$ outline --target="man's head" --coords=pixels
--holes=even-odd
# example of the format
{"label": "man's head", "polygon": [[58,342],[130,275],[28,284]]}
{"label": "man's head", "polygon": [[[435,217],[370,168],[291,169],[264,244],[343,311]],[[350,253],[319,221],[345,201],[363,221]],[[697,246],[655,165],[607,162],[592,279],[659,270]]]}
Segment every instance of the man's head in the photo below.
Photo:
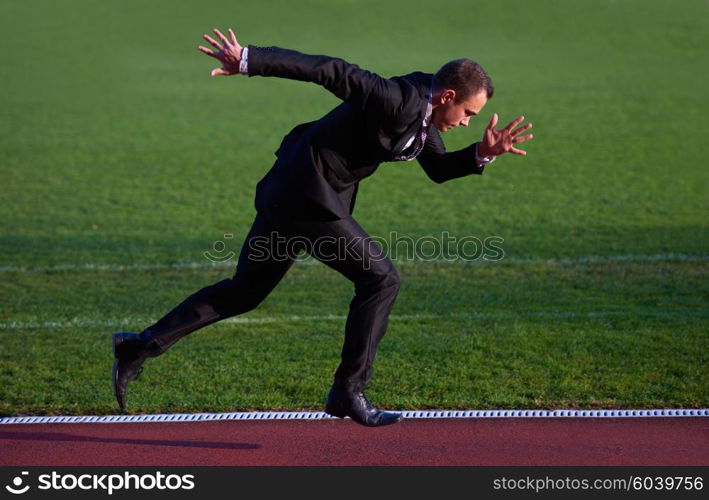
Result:
{"label": "man's head", "polygon": [[467,126],[470,117],[478,114],[494,93],[494,88],[491,80],[479,64],[469,59],[457,59],[446,64],[433,76],[432,117],[432,124],[442,132],[458,126]]}

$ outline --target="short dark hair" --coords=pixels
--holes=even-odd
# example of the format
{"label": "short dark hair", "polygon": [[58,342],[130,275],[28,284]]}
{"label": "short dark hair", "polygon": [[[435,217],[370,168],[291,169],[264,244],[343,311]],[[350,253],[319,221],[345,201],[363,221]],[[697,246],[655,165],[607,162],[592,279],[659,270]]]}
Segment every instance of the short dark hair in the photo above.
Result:
{"label": "short dark hair", "polygon": [[469,59],[457,59],[447,63],[440,68],[433,78],[433,86],[435,90],[447,89],[451,89],[455,90],[457,95],[456,102],[485,90],[488,99],[492,98],[494,91],[492,80],[479,64]]}

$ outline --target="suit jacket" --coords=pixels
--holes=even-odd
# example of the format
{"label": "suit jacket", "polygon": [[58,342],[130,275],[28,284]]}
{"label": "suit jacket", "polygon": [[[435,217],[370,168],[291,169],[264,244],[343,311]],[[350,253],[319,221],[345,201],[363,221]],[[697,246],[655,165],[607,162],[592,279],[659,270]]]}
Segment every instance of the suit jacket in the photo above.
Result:
{"label": "suit jacket", "polygon": [[[387,79],[338,58],[319,55],[309,55],[281,48],[249,46],[248,76],[272,76],[316,83],[323,86],[344,102],[318,120],[297,125],[283,140],[276,154],[277,159],[271,170],[257,183],[256,208],[259,212],[295,213],[315,207],[331,218],[342,218],[352,213],[359,181],[371,175],[381,162],[392,161],[399,157],[412,136],[420,137],[430,96],[432,75],[419,72]],[[475,144],[456,152],[447,152],[437,129],[429,123],[425,143],[417,159],[428,176],[437,183],[472,174],[481,174],[484,169],[475,162]]]}

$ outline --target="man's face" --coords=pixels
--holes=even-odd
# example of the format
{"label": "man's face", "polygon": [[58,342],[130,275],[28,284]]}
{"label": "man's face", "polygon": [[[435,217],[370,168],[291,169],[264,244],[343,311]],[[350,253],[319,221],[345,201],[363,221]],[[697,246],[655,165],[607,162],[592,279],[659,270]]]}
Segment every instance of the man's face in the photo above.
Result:
{"label": "man's face", "polygon": [[456,95],[454,90],[449,89],[444,91],[439,95],[433,97],[438,102],[432,102],[435,106],[432,112],[432,124],[439,130],[443,132],[459,126],[467,126],[471,117],[479,114],[487,101],[487,92],[483,89],[478,93],[458,102],[455,99]]}

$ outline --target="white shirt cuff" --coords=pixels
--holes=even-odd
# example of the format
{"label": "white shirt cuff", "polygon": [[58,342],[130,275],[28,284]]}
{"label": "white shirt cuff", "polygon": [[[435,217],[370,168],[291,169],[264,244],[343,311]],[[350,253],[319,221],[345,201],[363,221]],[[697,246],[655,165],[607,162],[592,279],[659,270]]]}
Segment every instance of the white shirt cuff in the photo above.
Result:
{"label": "white shirt cuff", "polygon": [[496,158],[496,156],[492,156],[486,157],[480,155],[478,151],[479,145],[480,144],[477,144],[475,150],[475,160],[477,164],[477,165],[481,167],[493,162]]}
{"label": "white shirt cuff", "polygon": [[242,49],[241,58],[239,66],[239,73],[241,74],[248,75],[248,47],[243,47]]}

